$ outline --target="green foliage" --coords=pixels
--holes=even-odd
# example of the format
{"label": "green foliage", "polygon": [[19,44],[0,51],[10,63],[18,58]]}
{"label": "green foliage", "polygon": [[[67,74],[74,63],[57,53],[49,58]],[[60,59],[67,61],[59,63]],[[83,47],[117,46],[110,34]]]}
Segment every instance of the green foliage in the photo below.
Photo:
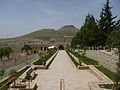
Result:
{"label": "green foliage", "polygon": [[117,22],[117,20],[115,20],[117,16],[113,17],[111,10],[110,4],[109,0],[107,0],[105,4],[104,5],[100,14],[100,18],[97,22],[97,24],[95,18],[94,19],[93,15],[89,15],[89,13],[86,17],[84,25],[82,26],[76,35],[72,40],[71,42],[71,46],[75,48],[76,47],[79,45],[80,48],[95,46],[95,47],[98,46],[105,46],[106,44],[107,39],[110,34],[117,29],[117,30],[120,29],[120,18]]}
{"label": "green foliage", "polygon": [[73,50],[69,50],[69,52],[70,52],[75,56],[81,61],[88,65],[98,65],[98,62],[87,57],[82,54],[81,56],[78,52],[76,52]]}
{"label": "green foliage", "polygon": [[114,29],[117,25],[118,24],[116,20],[115,22],[115,18],[118,16],[113,17],[111,10],[110,4],[109,0],[107,0],[105,4],[104,3],[104,7],[103,7],[101,12],[100,15],[100,20],[98,22],[99,33],[100,31],[99,35],[100,33],[99,37],[101,37],[99,39],[101,40],[99,40],[101,45],[105,45],[106,41],[106,40],[108,36]]}
{"label": "green foliage", "polygon": [[9,57],[9,56],[11,52],[13,52],[11,48],[9,47],[8,46],[5,50],[5,56],[7,56],[9,60]]}
{"label": "green foliage", "polygon": [[116,31],[111,32],[107,39],[107,43],[109,46],[116,47],[119,45],[120,45],[120,30]]}
{"label": "green foliage", "polygon": [[55,55],[53,54],[57,51],[50,51],[52,50],[48,51],[49,52],[45,55],[42,55],[37,61],[32,64],[36,65],[43,65],[43,63],[47,61],[52,55]]}
{"label": "green foliage", "polygon": [[32,77],[30,73],[26,73],[25,79],[30,80]]}
{"label": "green foliage", "polygon": [[112,80],[114,81],[115,79],[115,73],[114,73],[106,68],[102,66],[95,66],[96,68],[102,72]]}
{"label": "green foliage", "polygon": [[86,17],[85,22],[84,24],[73,39],[72,38],[71,46],[74,47],[78,45],[80,45],[81,48],[87,46],[96,46],[97,44],[98,39],[97,41],[98,33],[97,22],[96,24],[95,19],[93,15],[88,14]]}
{"label": "green foliage", "polygon": [[1,79],[4,74],[5,72],[5,69],[0,69],[0,73]]}
{"label": "green foliage", "polygon": [[[119,58],[117,64],[117,74],[115,80],[115,88],[120,88],[120,86],[118,86],[118,82],[120,81],[120,30],[116,30],[118,31],[112,31],[110,35],[109,35],[107,39],[107,43],[109,46],[116,47],[118,48],[118,52]],[[118,90],[120,89],[115,89]]]}
{"label": "green foliage", "polygon": [[9,58],[9,56],[11,52],[13,52],[11,48],[9,47],[5,47],[7,48],[0,48],[0,54],[1,62],[3,57],[3,56],[7,56],[8,60]]}
{"label": "green foliage", "polygon": [[21,49],[21,50],[26,52],[28,56],[29,52],[29,51],[33,50],[32,49],[29,45],[28,45],[24,45]]}
{"label": "green foliage", "polygon": [[[114,85],[115,84],[101,84],[99,85],[101,88],[112,89],[113,89]],[[120,83],[118,86],[120,87]],[[118,90],[119,90],[119,89],[118,88]]]}
{"label": "green foliage", "polygon": [[0,48],[0,57],[2,62],[2,58],[4,55],[4,49],[2,48]]}

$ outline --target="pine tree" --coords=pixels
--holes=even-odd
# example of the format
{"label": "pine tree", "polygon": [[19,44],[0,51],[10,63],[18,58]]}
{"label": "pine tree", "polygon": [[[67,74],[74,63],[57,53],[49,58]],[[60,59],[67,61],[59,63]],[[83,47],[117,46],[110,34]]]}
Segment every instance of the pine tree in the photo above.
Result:
{"label": "pine tree", "polygon": [[96,25],[95,19],[93,15],[88,14],[86,17],[85,22],[78,33],[77,34],[72,40],[71,46],[72,45],[78,45],[83,48],[83,47],[92,46],[96,46],[97,44],[98,39],[97,41],[98,32],[97,23]]}
{"label": "pine tree", "polygon": [[100,33],[99,37],[100,36],[99,40],[100,39],[99,41],[101,41],[100,44],[105,45],[106,40],[108,35],[113,31],[117,23],[114,19],[118,16],[113,17],[112,12],[111,11],[112,7],[110,7],[110,3],[109,0],[107,0],[103,8],[102,9],[101,13],[100,14],[100,20],[98,21],[99,35]]}

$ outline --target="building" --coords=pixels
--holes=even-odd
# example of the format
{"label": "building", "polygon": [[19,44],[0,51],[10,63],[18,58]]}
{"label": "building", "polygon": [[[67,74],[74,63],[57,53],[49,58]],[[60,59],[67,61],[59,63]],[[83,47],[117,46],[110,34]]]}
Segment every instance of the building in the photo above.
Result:
{"label": "building", "polygon": [[60,42],[62,43],[53,43],[55,44],[47,43],[42,44],[44,43],[29,43],[29,45],[30,45],[32,49],[32,53],[36,53],[40,51],[47,51],[48,49],[48,47],[53,46],[57,49],[59,50],[63,50],[67,48],[69,45],[70,44],[66,43]]}

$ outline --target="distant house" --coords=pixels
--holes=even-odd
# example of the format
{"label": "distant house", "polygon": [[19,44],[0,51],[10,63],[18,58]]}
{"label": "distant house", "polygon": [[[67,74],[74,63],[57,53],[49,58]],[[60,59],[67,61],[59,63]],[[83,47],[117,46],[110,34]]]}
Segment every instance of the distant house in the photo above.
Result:
{"label": "distant house", "polygon": [[32,53],[36,53],[40,51],[47,51],[48,49],[48,47],[49,45],[38,43],[31,43],[28,45],[30,45],[32,49]]}

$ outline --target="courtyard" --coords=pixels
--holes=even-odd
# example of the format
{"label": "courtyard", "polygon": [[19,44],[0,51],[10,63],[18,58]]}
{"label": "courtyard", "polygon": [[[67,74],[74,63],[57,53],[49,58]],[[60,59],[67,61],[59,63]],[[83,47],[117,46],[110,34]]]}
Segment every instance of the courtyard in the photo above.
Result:
{"label": "courtyard", "polygon": [[64,80],[65,90],[89,90],[88,84],[91,82],[97,82],[100,80],[97,77],[88,70],[78,70],[73,63],[70,58],[67,54],[66,51],[63,50],[59,51],[53,62],[49,68],[48,70],[37,70],[36,73],[38,74],[37,78],[32,82],[37,83],[38,87],[38,90],[60,90],[60,80],[62,79]]}

